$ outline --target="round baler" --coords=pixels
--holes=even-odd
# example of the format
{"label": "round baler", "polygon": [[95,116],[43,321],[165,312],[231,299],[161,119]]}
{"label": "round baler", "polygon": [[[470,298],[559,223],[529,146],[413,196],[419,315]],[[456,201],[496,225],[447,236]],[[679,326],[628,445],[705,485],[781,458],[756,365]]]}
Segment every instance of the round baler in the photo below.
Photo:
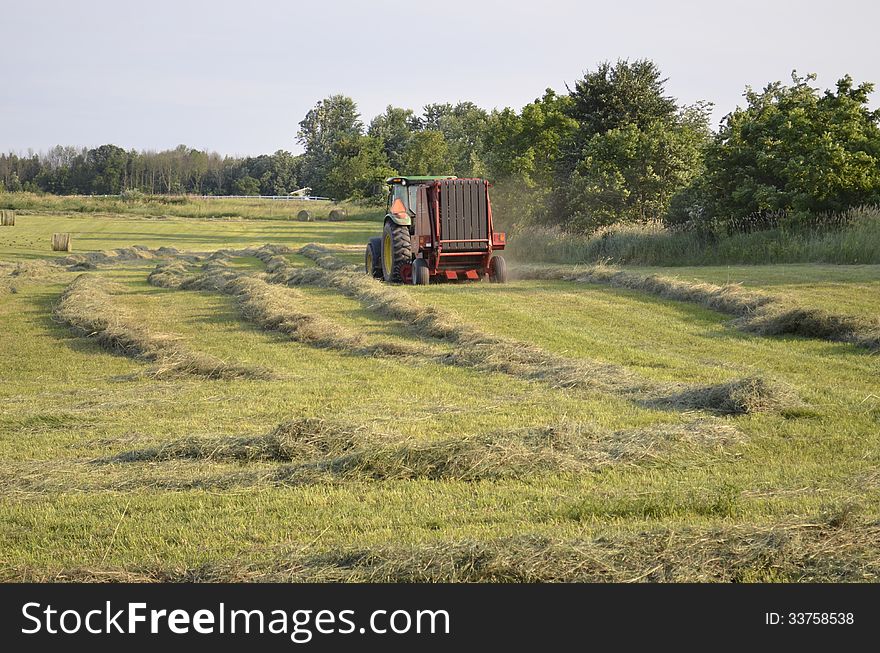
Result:
{"label": "round baler", "polygon": [[420,285],[441,281],[472,280],[488,279],[502,284],[507,281],[507,268],[503,257],[495,253],[505,247],[505,233],[494,231],[488,181],[474,178],[462,179],[449,176],[409,176],[388,178],[389,192],[382,236],[371,238],[366,247],[364,268],[367,274],[384,281]]}

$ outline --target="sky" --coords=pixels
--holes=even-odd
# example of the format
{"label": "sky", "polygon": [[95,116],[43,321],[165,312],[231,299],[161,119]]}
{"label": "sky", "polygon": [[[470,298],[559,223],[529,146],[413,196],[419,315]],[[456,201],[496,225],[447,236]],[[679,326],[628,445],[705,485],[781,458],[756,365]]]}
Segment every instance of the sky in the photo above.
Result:
{"label": "sky", "polygon": [[[318,100],[338,92],[354,97],[366,123],[389,104],[418,110],[428,103],[470,100],[485,108],[521,107],[552,88],[560,92],[604,60],[651,58],[668,78],[667,92],[684,104],[707,99],[715,104],[714,126],[740,103],[746,85],[759,88],[774,80],[790,80],[791,71],[818,73],[817,86],[829,89],[846,72],[858,81],[880,82],[880,39],[876,39],[880,3],[869,1],[664,1],[577,2],[568,0],[431,0],[423,3],[401,0],[240,1],[153,0],[149,2],[0,0],[2,51],[0,65],[0,151],[41,151],[57,144],[93,147],[107,142],[134,149],[166,149],[182,144],[232,155],[254,155],[284,149],[299,153],[295,138],[299,121]],[[873,94],[872,106],[880,106],[880,93]]]}

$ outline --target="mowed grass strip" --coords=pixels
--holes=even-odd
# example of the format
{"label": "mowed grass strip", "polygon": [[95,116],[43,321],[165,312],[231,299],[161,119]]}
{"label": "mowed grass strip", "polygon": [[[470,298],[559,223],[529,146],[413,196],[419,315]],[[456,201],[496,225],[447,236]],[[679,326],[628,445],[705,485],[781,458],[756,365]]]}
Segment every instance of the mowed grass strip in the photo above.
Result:
{"label": "mowed grass strip", "polygon": [[767,526],[749,525],[728,525],[708,527],[663,528],[591,538],[568,538],[528,535],[479,540],[442,540],[414,545],[401,543],[375,547],[344,547],[312,553],[292,551],[253,561],[234,559],[195,566],[163,567],[149,564],[124,568],[105,566],[52,569],[18,567],[4,571],[4,575],[25,581],[88,582],[378,582],[390,583],[439,582],[547,583],[565,582],[876,582],[880,577],[880,526],[845,509]]}
{"label": "mowed grass strip", "polygon": [[334,256],[324,247],[312,244],[301,248],[300,253],[317,263],[317,267],[301,268],[291,267],[283,257],[263,255],[270,281],[287,285],[312,285],[335,288],[381,314],[406,324],[413,332],[453,343],[455,349],[443,360],[449,364],[508,374],[529,380],[538,380],[559,388],[586,388],[608,393],[622,393],[648,406],[677,410],[705,410],[723,414],[742,414],[800,408],[801,402],[794,391],[782,382],[755,377],[703,387],[690,387],[684,384],[659,383],[645,378],[622,366],[579,358],[573,359],[557,355],[529,343],[496,336],[463,321],[453,312],[420,303],[403,289],[380,283],[355,270],[356,266]]}
{"label": "mowed grass strip", "polygon": [[84,274],[76,278],[65,290],[54,310],[55,318],[68,325],[82,335],[94,340],[102,347],[113,352],[151,362],[155,364],[148,374],[156,378],[186,374],[212,379],[273,379],[276,375],[268,369],[223,361],[205,353],[192,350],[185,345],[174,334],[152,331],[144,327],[137,317],[126,309],[114,295],[112,285],[100,277]]}
{"label": "mowed grass strip", "polygon": [[645,275],[601,265],[584,267],[519,265],[515,268],[517,277],[523,279],[547,279],[599,284],[647,293],[665,299],[693,303],[737,317],[735,325],[745,331],[762,335],[791,335],[848,343],[871,350],[880,349],[880,318],[834,314],[825,309],[797,306],[790,300],[745,288],[738,284],[717,285],[705,282],[691,282],[653,274]]}
{"label": "mowed grass strip", "polygon": [[181,264],[175,262],[157,267],[148,277],[149,284],[161,287],[189,290],[210,290],[233,296],[243,318],[266,330],[280,332],[297,342],[318,347],[338,350],[357,355],[368,356],[431,356],[433,352],[431,348],[418,342],[384,339],[371,342],[365,335],[327,318],[308,308],[308,298],[296,290],[269,283],[262,279],[235,270],[221,260],[213,260],[204,265],[201,272],[192,272]]}

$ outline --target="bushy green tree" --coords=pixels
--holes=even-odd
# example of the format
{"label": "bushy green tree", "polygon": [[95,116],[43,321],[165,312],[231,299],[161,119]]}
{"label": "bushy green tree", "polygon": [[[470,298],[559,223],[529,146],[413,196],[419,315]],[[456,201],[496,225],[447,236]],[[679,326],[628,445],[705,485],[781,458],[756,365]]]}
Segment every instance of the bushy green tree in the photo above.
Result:
{"label": "bushy green tree", "polygon": [[485,168],[481,157],[484,149],[483,140],[488,121],[488,113],[472,102],[461,102],[455,105],[447,103],[426,105],[420,123],[421,130],[441,132],[447,145],[453,173],[461,177],[479,177],[485,175]]}
{"label": "bushy green tree", "polygon": [[848,74],[838,82],[835,90],[822,93],[811,85],[815,75],[801,77],[793,73],[790,87],[776,81],[759,92],[746,89],[746,108],[738,108],[724,119],[720,130],[707,150],[705,175],[679,199],[669,217],[671,222],[704,217],[727,219],[783,210],[804,213],[836,211],[855,205],[880,202],[880,111],[871,111],[867,102],[874,85],[865,82],[856,87]]}
{"label": "bushy green tree", "polygon": [[335,189],[324,187],[333,167],[344,154],[343,150],[352,146],[363,133],[363,127],[354,99],[343,95],[333,95],[319,102],[310,110],[299,124],[297,139],[304,149],[302,168],[303,182],[319,192],[330,193]]}
{"label": "bushy green tree", "polygon": [[661,219],[667,213],[671,198],[695,178],[702,168],[702,154],[709,135],[708,118],[710,105],[701,103],[693,107],[679,108],[675,100],[665,94],[665,81],[655,63],[647,60],[628,61],[620,60],[616,64],[602,63],[596,71],[589,72],[570,89],[566,113],[576,124],[570,139],[561,145],[559,192],[553,195],[553,217],[566,228],[587,232],[614,222],[635,222]]}
{"label": "bushy green tree", "polygon": [[260,188],[259,181],[249,175],[245,175],[233,183],[233,194],[238,195],[260,195]]}
{"label": "bushy green tree", "polygon": [[412,110],[395,107],[389,105],[384,113],[377,116],[371,121],[367,135],[380,139],[387,157],[389,165],[399,173],[408,173],[402,164],[403,153],[414,131],[420,128],[419,121]]}
{"label": "bushy green tree", "polygon": [[453,173],[454,167],[446,140],[441,132],[429,129],[413,133],[409,139],[401,155],[399,168],[401,174],[416,175],[444,175]]}
{"label": "bushy green tree", "polygon": [[330,166],[326,177],[321,186],[332,198],[376,199],[383,196],[385,178],[395,174],[388,164],[382,141],[374,136],[359,135],[339,142],[336,147],[336,155]]}
{"label": "bushy green tree", "polygon": [[92,169],[92,179],[90,192],[94,194],[117,194],[122,191],[128,159],[128,155],[125,150],[117,146],[108,144],[88,151],[87,163]]}
{"label": "bushy green tree", "polygon": [[556,180],[563,146],[570,141],[578,123],[567,114],[570,97],[557,95],[552,89],[547,89],[542,97],[527,105],[519,113],[509,108],[490,113],[483,141],[483,156],[487,173],[496,185],[494,201],[499,209],[498,213],[510,222],[547,219],[548,200],[557,188]]}
{"label": "bushy green tree", "polygon": [[590,230],[617,222],[644,222],[660,220],[666,215],[673,195],[691,183],[702,170],[702,157],[708,135],[706,107],[691,107],[672,120],[652,122],[642,126],[631,123],[594,135],[581,151],[581,159],[576,166],[566,191],[569,210],[566,221],[568,226],[580,230]]}

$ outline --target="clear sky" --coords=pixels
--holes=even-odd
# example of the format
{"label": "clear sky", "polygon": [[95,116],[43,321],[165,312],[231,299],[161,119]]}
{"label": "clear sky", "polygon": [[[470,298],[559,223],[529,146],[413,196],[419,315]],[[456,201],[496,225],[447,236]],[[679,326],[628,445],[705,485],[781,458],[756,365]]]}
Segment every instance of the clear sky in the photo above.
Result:
{"label": "clear sky", "polygon": [[829,88],[847,71],[858,81],[880,82],[880,3],[873,1],[754,1],[578,2],[566,0],[428,0],[424,2],[375,0],[314,0],[310,2],[157,0],[147,2],[2,0],[0,15],[0,151],[43,150],[55,144],[94,146],[109,142],[131,149],[164,149],[181,143],[229,154],[258,154],[283,149],[299,151],[294,139],[298,123],[315,101],[337,92],[354,97],[366,121],[390,104],[417,109],[430,102],[470,100],[485,108],[520,107],[551,87],[560,91],[602,60],[646,57],[655,60],[669,79],[667,90],[686,104],[702,98],[716,103],[715,122],[741,102],[744,88],[790,77],[791,70],[819,73],[818,85]]}

